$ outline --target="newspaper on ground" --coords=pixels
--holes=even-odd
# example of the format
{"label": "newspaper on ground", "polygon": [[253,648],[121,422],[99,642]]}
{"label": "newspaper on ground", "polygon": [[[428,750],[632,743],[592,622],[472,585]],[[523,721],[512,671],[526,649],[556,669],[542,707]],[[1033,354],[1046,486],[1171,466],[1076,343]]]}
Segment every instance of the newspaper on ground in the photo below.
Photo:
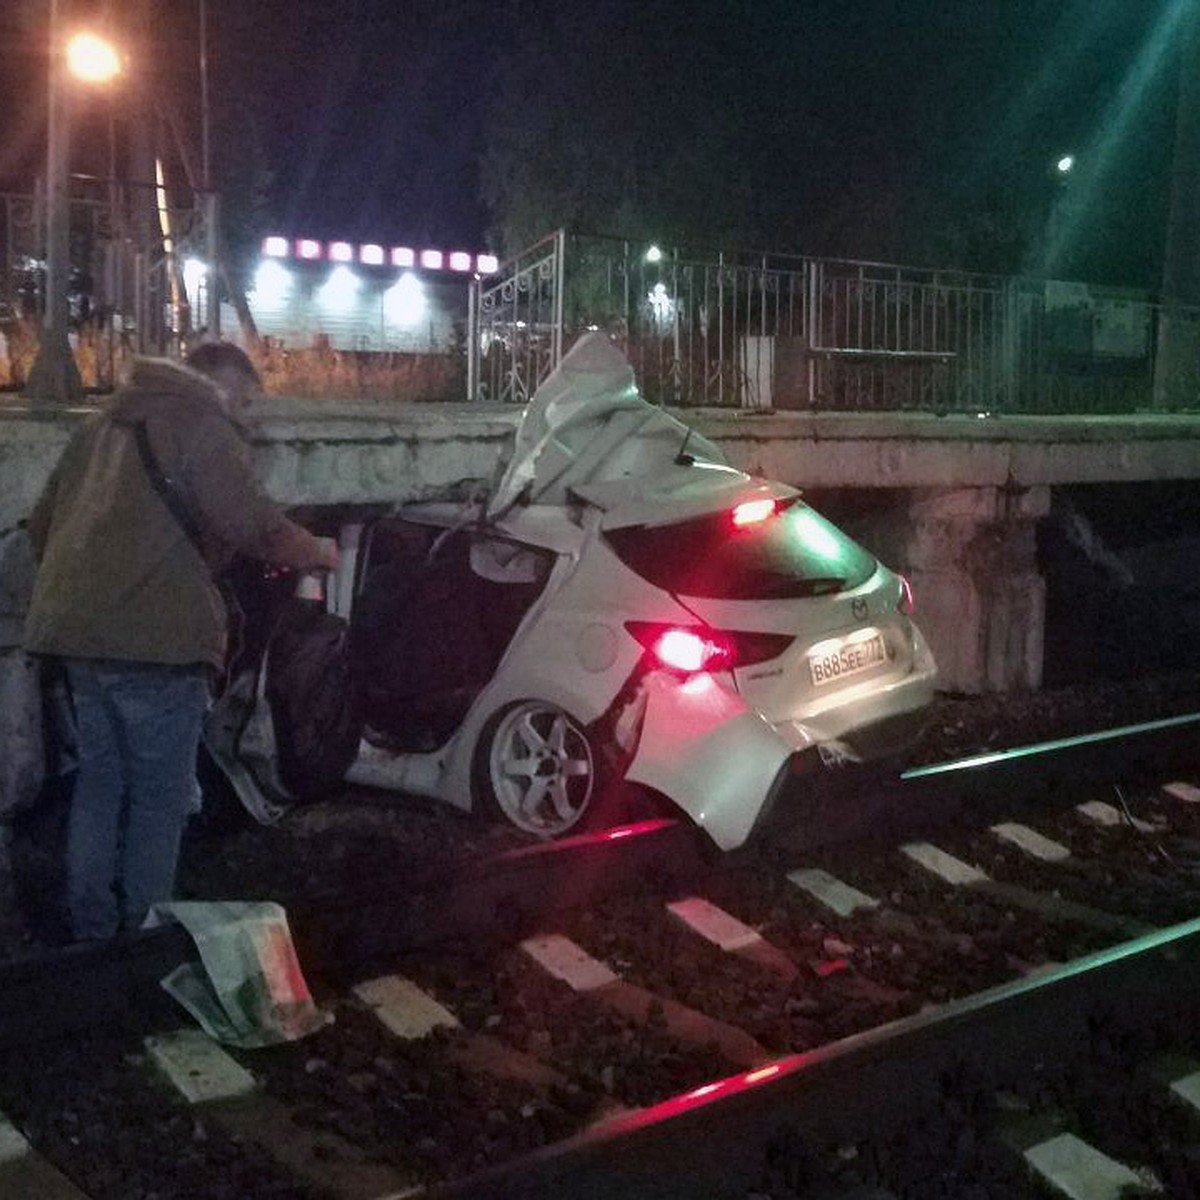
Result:
{"label": "newspaper on ground", "polygon": [[332,1022],[332,1016],[319,1009],[313,1000],[296,954],[284,909],[275,902],[174,902],[155,906],[147,920],[147,928],[178,921],[192,937],[201,960],[180,965],[160,982],[164,989],[179,1002],[211,1037],[225,1044],[244,1049],[258,1048],[303,1038]]}

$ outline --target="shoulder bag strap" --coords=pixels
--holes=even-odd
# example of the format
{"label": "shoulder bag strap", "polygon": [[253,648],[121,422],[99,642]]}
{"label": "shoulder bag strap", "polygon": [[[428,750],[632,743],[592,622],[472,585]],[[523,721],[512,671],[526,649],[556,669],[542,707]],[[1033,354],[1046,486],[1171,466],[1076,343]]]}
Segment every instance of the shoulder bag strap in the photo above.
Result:
{"label": "shoulder bag strap", "polygon": [[151,446],[144,419],[126,423],[132,430],[141,461],[151,484],[201,556],[205,558],[204,548],[199,527],[183,499],[176,485],[162,470]]}

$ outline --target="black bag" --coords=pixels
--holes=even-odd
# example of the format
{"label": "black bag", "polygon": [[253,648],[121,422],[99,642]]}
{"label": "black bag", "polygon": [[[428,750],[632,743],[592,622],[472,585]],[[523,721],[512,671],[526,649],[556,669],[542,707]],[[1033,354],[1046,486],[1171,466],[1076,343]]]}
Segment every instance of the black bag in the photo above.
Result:
{"label": "black bag", "polygon": [[280,781],[302,802],[325,798],[341,781],[357,754],[364,725],[354,683],[347,622],[317,606],[293,598],[282,608],[267,651],[265,694],[271,711],[276,741]]}

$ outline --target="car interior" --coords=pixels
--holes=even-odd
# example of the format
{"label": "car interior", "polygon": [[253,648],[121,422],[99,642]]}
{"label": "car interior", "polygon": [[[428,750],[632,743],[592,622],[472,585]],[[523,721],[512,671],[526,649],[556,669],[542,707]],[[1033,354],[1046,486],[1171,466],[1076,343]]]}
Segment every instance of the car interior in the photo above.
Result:
{"label": "car interior", "polygon": [[432,750],[444,743],[461,723],[474,699],[493,675],[525,614],[544,588],[552,557],[471,529],[445,529],[387,517],[364,530],[364,553],[351,619],[351,654],[370,740],[398,752]]}

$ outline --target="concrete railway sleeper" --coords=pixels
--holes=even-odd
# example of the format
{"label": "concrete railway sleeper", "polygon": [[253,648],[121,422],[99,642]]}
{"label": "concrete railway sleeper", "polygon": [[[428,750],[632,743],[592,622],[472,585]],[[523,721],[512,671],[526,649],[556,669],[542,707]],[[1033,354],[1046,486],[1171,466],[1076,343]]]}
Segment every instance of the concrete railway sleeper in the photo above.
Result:
{"label": "concrete railway sleeper", "polygon": [[[35,1012],[37,969],[27,962],[6,968],[0,1096],[0,1196],[137,1200],[157,1196],[380,1200],[403,1195],[633,1197],[978,1196],[1197,1194],[1195,1100],[1200,1059],[1200,920],[1200,875],[1192,870],[1200,832],[1196,773],[1146,785],[1092,786],[1068,804],[1024,803],[1014,790],[972,823],[819,848],[797,835],[720,873],[690,854],[670,823],[500,858],[458,884],[479,900],[446,905],[445,944],[403,919],[389,938],[384,903],[375,897],[375,936],[356,954],[350,910],[316,933],[316,911],[292,918],[299,942],[314,952],[313,993],[336,1020],[312,1037],[265,1051],[229,1051],[186,1029],[163,1002],[145,1008],[158,969],[184,949],[167,938],[134,940],[120,964],[72,951],[42,964],[41,997],[59,995],[37,1045],[23,1047],[36,1022],[13,1023],[15,987]],[[88,1008],[82,978],[126,996],[124,1021],[105,1020],[101,993]],[[496,910],[523,913],[484,940],[472,940]],[[435,881],[423,880],[425,913],[437,911]],[[544,905],[513,905],[520,894],[541,896]]]}
{"label": "concrete railway sleeper", "polygon": [[1004,985],[808,1052],[719,1079],[658,1105],[614,1120],[527,1160],[436,1194],[467,1198],[631,1195],[664,1198],[908,1196],[1036,1197],[1052,1194],[1100,1199],[1139,1194],[1196,1195],[1194,1148],[1200,1126],[1196,1098],[1196,988],[1200,981],[1200,922],[1190,922],[1109,949],[1044,974]]}

